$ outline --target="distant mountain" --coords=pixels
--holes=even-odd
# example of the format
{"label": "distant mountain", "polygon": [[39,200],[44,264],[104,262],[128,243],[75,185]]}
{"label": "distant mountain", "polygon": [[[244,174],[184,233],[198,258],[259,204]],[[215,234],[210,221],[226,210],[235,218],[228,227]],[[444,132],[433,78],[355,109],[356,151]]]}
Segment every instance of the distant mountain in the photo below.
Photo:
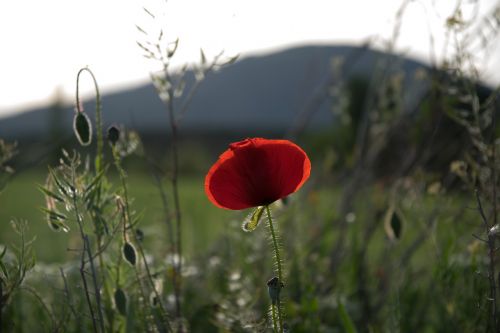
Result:
{"label": "distant mountain", "polygon": [[[369,77],[379,61],[399,62],[399,68],[405,72],[405,91],[410,93],[404,98],[409,106],[414,105],[426,88],[424,83],[413,80],[415,71],[426,66],[416,61],[387,54],[367,48],[350,46],[306,46],[262,56],[244,58],[207,76],[191,103],[189,110],[182,121],[182,130],[188,132],[234,132],[241,131],[258,135],[259,131],[271,131],[283,133],[290,128],[318,90],[323,88],[331,77],[332,59],[342,56],[346,65],[342,74],[344,80],[353,77]],[[168,130],[168,121],[166,111],[153,86],[149,84],[140,87],[106,95],[102,99],[104,124],[119,123],[143,133],[164,132]],[[8,139],[41,138],[70,130],[73,116],[72,106],[60,106],[33,110],[0,120],[0,137]],[[332,123],[333,117],[327,106],[323,105],[310,124],[311,128],[320,128]],[[93,110],[93,101],[85,104],[86,110]],[[194,81],[192,74],[187,89]]]}

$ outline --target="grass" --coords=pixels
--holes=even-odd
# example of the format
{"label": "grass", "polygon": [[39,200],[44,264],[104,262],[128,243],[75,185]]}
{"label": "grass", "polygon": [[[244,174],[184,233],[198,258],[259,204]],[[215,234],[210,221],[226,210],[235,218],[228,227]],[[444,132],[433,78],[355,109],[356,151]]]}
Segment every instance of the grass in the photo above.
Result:
{"label": "grass", "polygon": [[[45,215],[39,208],[45,205],[43,194],[37,188],[37,184],[45,184],[46,171],[35,169],[17,175],[8,185],[0,196],[0,244],[8,244],[14,240],[15,233],[10,226],[11,219],[21,219],[29,222],[29,235],[35,237],[34,248],[38,261],[52,263],[57,262],[61,263],[68,259],[69,252],[65,250],[72,244],[72,238],[69,234],[52,231],[47,224]],[[185,225],[184,239],[188,257],[204,253],[225,228],[226,224],[233,218],[238,218],[240,214],[219,209],[213,206],[205,196],[203,184],[204,180],[202,175],[184,177],[180,179],[181,202]],[[148,237],[157,249],[163,247],[161,243],[167,241],[161,198],[152,176],[144,172],[137,171],[129,174],[127,179],[130,189],[130,195],[133,200],[132,207],[141,217],[140,227],[145,234],[147,241]],[[117,177],[111,179],[114,184],[118,184]],[[50,239],[50,246],[46,243]]]}
{"label": "grass", "polygon": [[[327,326],[349,331],[410,331],[419,326],[422,332],[472,330],[487,316],[483,296],[487,294],[486,280],[479,277],[478,272],[485,272],[486,248],[471,235],[478,232],[479,218],[471,194],[452,191],[435,194],[427,192],[425,182],[414,178],[421,185],[399,192],[394,200],[390,189],[378,184],[359,190],[347,215],[342,217],[339,206],[345,187],[339,182],[317,182],[313,178],[300,193],[291,197],[285,209],[274,208],[276,225],[280,230],[287,281],[285,289],[287,320],[296,332],[327,331]],[[237,322],[242,327],[251,323],[260,323],[268,305],[265,283],[273,274],[270,243],[263,225],[251,233],[243,233],[240,226],[247,212],[231,212],[214,207],[204,195],[203,174],[180,178],[180,190],[184,227],[185,267],[193,272],[184,278],[185,316],[193,331],[213,332],[230,331]],[[70,233],[52,232],[38,208],[44,204],[43,195],[35,186],[45,182],[45,170],[33,170],[17,174],[0,196],[0,243],[8,245],[19,240],[7,223],[13,218],[29,220],[29,237],[37,236],[33,245],[39,268],[47,269],[44,264],[63,265],[75,259],[75,254],[67,249],[80,246],[75,225]],[[159,194],[152,177],[145,172],[130,171],[127,178],[133,208],[141,217],[139,227],[145,234],[145,247],[150,255],[161,260],[166,259],[168,237],[163,220],[163,210]],[[384,218],[392,199],[403,223],[400,239],[390,240],[384,226]],[[24,313],[33,313],[38,308],[26,305],[27,296],[20,294],[9,309],[22,305]],[[41,284],[36,271],[28,284],[35,288]],[[335,247],[343,239],[340,258],[333,261]],[[116,187],[117,176],[111,173],[110,180]],[[26,322],[23,327],[28,331],[32,323]],[[133,288],[128,287],[127,292],[133,294]],[[19,324],[22,317],[15,317]],[[77,278],[73,283],[79,285]]]}

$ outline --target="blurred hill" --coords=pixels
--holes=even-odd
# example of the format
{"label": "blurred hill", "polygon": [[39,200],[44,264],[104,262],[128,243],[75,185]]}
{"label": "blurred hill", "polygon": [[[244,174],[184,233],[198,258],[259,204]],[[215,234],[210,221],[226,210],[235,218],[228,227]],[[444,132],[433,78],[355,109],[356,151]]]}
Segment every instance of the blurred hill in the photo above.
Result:
{"label": "blurred hill", "polygon": [[[279,135],[284,133],[292,127],[318,90],[323,89],[332,77],[332,59],[343,59],[342,81],[355,77],[369,78],[377,63],[381,61],[399,62],[399,67],[405,74],[405,107],[412,109],[426,89],[425,82],[412,80],[415,72],[427,66],[414,60],[401,58],[364,47],[346,46],[305,46],[270,54],[242,59],[213,73],[208,74],[192,101],[189,111],[182,121],[182,133],[238,133],[242,135],[260,135],[271,132]],[[105,128],[112,123],[118,123],[137,130],[143,135],[154,136],[168,131],[168,123],[166,111],[151,83],[138,88],[121,91],[103,96],[102,101]],[[61,137],[70,133],[74,106],[54,104],[54,106],[32,110],[0,120],[0,137],[10,140],[27,141]],[[309,129],[318,129],[330,126],[334,118],[330,110],[330,106],[321,105],[309,125]],[[94,108],[92,101],[85,103],[85,108],[91,115]],[[187,89],[194,83],[192,72],[187,83]]]}

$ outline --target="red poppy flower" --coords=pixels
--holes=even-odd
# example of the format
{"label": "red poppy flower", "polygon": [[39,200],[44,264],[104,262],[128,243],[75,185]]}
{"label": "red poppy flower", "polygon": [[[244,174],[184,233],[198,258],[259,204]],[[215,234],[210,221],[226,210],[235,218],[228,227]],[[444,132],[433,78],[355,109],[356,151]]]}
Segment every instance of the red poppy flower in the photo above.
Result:
{"label": "red poppy flower", "polygon": [[310,174],[311,164],[307,155],[300,147],[287,140],[272,140],[260,138],[253,138],[230,144],[229,149],[223,153],[209,171],[205,179],[205,192],[212,203],[221,208],[237,210],[258,206],[263,206],[285,197],[299,189],[308,178]]}

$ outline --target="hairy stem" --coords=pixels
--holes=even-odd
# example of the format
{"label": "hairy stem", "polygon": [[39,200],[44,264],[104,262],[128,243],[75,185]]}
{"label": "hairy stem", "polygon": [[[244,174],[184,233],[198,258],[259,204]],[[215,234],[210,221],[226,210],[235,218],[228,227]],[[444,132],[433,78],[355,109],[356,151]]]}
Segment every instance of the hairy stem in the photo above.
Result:
{"label": "hairy stem", "polygon": [[274,332],[278,332],[277,323],[278,322],[276,316],[276,308],[275,304],[272,304],[271,307],[272,314],[273,328]]}
{"label": "hairy stem", "polygon": [[[275,263],[278,275],[278,284],[277,289],[281,289],[284,282],[282,272],[282,262],[280,254],[278,242],[275,230],[273,224],[273,222],[269,206],[266,206],[266,210],[268,218],[268,223],[271,236],[273,244],[275,260]],[[280,299],[278,293],[278,298],[276,304],[278,316],[279,324],[279,332],[283,333],[283,320],[281,310],[281,304]],[[273,315],[274,326],[276,324],[275,319]],[[275,305],[273,304],[273,310]]]}

